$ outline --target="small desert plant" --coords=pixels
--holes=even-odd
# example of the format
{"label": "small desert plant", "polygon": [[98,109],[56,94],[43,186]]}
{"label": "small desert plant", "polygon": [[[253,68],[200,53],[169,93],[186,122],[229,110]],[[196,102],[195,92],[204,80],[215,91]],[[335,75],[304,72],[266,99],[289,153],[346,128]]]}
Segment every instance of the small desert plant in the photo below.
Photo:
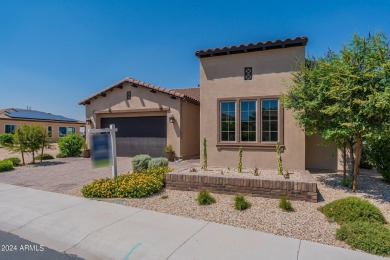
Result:
{"label": "small desert plant", "polygon": [[12,161],[8,160],[3,160],[1,161],[0,162],[0,172],[10,171],[14,169],[14,165],[13,165]]}
{"label": "small desert plant", "polygon": [[368,201],[355,197],[346,197],[348,198],[339,199],[319,208],[319,210],[329,218],[335,221],[340,224],[343,224],[351,222],[360,221],[372,223],[379,223],[383,224],[387,222],[386,221],[381,211],[375,206]]}
{"label": "small desert plant", "polygon": [[349,187],[349,183],[347,179],[342,179],[341,184],[341,186],[345,187]]}
{"label": "small desert plant", "polygon": [[379,223],[373,223],[357,221],[342,225],[336,232],[336,238],[345,242],[350,245],[354,248],[373,254],[385,256],[390,257],[390,229],[384,225]]}
{"label": "small desert plant", "polygon": [[41,154],[35,157],[36,160],[50,160],[55,158],[51,155],[46,153],[42,154]]}
{"label": "small desert plant", "polygon": [[251,203],[246,200],[244,196],[240,195],[236,195],[234,199],[235,203],[235,208],[238,210],[245,210],[251,207]]}
{"label": "small desert plant", "polygon": [[165,147],[164,151],[167,152],[173,152],[173,146],[171,145],[169,145]]}
{"label": "small desert plant", "polygon": [[207,170],[207,142],[206,138],[204,138],[203,143],[203,164],[202,168],[203,170]]}
{"label": "small desert plant", "polygon": [[239,149],[238,164],[238,172],[241,173],[242,173],[242,161],[243,151],[241,146]]}
{"label": "small desert plant", "polygon": [[192,168],[191,167],[190,172],[197,172],[197,169],[196,168]]}
{"label": "small desert plant", "polygon": [[257,167],[257,165],[254,170],[254,176],[259,176],[259,171]]}
{"label": "small desert plant", "polygon": [[148,164],[148,168],[163,167],[169,166],[168,165],[168,160],[167,158],[159,157],[157,158],[152,158],[149,162]]}
{"label": "small desert plant", "polygon": [[168,197],[168,195],[163,195],[159,198],[163,199],[167,199]]}
{"label": "small desert plant", "polygon": [[142,170],[148,169],[149,163],[149,162],[151,159],[151,157],[149,155],[145,154],[141,154],[133,157],[131,161],[132,162],[133,170],[134,172],[138,172]]}
{"label": "small desert plant", "polygon": [[290,178],[290,174],[287,169],[286,171],[285,169],[285,174],[284,172],[283,176],[285,179],[289,179]]}
{"label": "small desert plant", "polygon": [[19,165],[20,165],[21,161],[20,158],[16,157],[12,157],[4,159],[5,160],[11,161],[14,167],[15,167]]}
{"label": "small desert plant", "polygon": [[278,140],[276,147],[277,153],[278,169],[278,175],[283,175],[283,168],[282,164],[281,149],[282,151],[280,143]]}
{"label": "small desert plant", "polygon": [[63,153],[59,152],[61,153],[57,153],[56,158],[65,158],[66,157]]}
{"label": "small desert plant", "polygon": [[215,198],[206,190],[203,190],[198,193],[198,195],[197,200],[199,205],[208,205],[212,204],[216,202]]}
{"label": "small desert plant", "polygon": [[279,207],[282,209],[286,211],[294,211],[293,207],[292,207],[291,203],[287,198],[286,196],[282,196],[279,201]]}

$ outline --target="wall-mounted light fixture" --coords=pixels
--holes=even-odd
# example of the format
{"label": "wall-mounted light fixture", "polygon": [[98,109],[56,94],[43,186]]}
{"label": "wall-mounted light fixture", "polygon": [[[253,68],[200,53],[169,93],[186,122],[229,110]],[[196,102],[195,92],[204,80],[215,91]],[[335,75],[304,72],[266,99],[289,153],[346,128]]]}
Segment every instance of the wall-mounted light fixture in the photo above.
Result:
{"label": "wall-mounted light fixture", "polygon": [[169,122],[172,123],[176,122],[175,121],[175,119],[173,115],[172,114],[169,118]]}
{"label": "wall-mounted light fixture", "polygon": [[89,118],[87,120],[86,118],[86,123],[87,125],[91,125],[92,120]]}

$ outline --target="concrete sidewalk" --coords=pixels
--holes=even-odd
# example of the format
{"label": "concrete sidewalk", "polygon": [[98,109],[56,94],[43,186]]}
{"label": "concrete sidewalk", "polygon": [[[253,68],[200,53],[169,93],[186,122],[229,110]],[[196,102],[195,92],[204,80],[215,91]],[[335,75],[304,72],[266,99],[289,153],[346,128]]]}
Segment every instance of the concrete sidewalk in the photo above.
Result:
{"label": "concrete sidewalk", "polygon": [[5,184],[0,184],[0,230],[9,232],[58,251],[76,255],[88,259],[289,259],[293,260],[316,259],[341,259],[345,260],[372,259],[385,259],[365,253],[319,244],[311,242],[254,231],[198,220],[103,202]]}

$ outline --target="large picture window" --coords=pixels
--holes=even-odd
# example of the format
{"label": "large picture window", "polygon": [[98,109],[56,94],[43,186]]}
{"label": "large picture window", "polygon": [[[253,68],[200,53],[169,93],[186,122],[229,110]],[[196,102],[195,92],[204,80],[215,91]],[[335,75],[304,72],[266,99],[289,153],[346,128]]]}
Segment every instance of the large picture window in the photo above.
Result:
{"label": "large picture window", "polygon": [[278,140],[278,133],[279,129],[278,124],[278,100],[276,99],[269,99],[265,100],[262,100],[261,108],[262,112],[262,129],[261,140],[264,142],[277,142]]}
{"label": "large picture window", "polygon": [[220,104],[221,135],[220,140],[223,141],[235,141],[235,136],[236,130],[235,123],[236,117],[235,106],[236,102],[234,101],[222,101]]}
{"label": "large picture window", "polygon": [[5,125],[5,133],[15,133],[16,129],[16,125]]}
{"label": "large picture window", "polygon": [[261,147],[261,149],[274,149],[277,141],[280,141],[281,145],[284,146],[284,111],[280,104],[278,96],[251,96],[251,97],[220,99],[218,101],[219,116],[218,129],[218,137],[217,147],[226,147],[230,148],[237,147]]}
{"label": "large picture window", "polygon": [[248,141],[255,142],[256,140],[256,101],[254,100],[247,100],[243,101],[240,101],[240,109],[241,131],[241,141]]}

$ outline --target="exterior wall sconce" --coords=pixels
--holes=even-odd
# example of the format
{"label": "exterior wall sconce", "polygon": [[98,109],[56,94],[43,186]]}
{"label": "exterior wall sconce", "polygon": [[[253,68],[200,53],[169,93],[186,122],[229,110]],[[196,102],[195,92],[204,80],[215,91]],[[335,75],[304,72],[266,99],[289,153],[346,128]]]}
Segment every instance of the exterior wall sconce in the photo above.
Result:
{"label": "exterior wall sconce", "polygon": [[172,123],[176,122],[175,121],[175,119],[173,115],[172,114],[169,118],[169,122]]}
{"label": "exterior wall sconce", "polygon": [[87,125],[91,125],[92,120],[89,118],[87,120],[86,118],[86,123]]}

